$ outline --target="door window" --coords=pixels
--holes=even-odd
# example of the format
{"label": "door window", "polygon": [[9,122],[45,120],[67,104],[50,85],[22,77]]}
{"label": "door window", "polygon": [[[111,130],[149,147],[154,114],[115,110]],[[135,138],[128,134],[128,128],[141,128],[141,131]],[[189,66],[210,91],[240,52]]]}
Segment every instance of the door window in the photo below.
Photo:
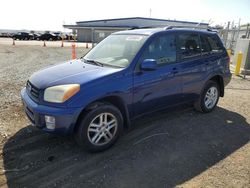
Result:
{"label": "door window", "polygon": [[207,36],[209,44],[210,44],[212,52],[214,53],[218,53],[223,52],[223,49],[221,44],[216,36]]}
{"label": "door window", "polygon": [[180,59],[184,59],[196,57],[201,55],[201,51],[200,47],[199,36],[196,34],[190,33],[186,33],[188,34],[180,34],[178,39],[179,39],[178,49],[180,57]]}
{"label": "door window", "polygon": [[154,39],[145,50],[143,54],[140,62],[141,62],[146,59],[154,59],[158,62],[157,63],[159,66],[164,65],[170,63],[172,63],[176,61],[176,44],[175,35],[164,35],[166,36],[161,36]]}
{"label": "door window", "polygon": [[212,50],[212,49],[209,43],[207,36],[205,36],[201,35],[201,48],[202,54],[210,54]]}

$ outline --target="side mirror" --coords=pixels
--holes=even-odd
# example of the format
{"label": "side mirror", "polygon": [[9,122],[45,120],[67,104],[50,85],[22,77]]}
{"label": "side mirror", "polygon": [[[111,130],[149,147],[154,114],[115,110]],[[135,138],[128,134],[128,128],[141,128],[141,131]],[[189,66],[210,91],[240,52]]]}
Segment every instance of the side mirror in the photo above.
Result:
{"label": "side mirror", "polygon": [[150,71],[152,71],[156,69],[157,67],[157,63],[155,59],[146,59],[141,63],[140,68],[141,70]]}

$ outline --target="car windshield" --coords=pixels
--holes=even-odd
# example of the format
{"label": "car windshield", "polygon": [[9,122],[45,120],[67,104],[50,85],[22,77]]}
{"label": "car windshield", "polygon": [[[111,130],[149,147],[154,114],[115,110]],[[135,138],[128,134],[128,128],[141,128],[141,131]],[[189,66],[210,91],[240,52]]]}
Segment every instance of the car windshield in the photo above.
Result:
{"label": "car windshield", "polygon": [[102,41],[87,54],[83,57],[85,63],[86,62],[98,62],[98,63],[103,65],[123,68],[128,66],[131,62],[145,41],[148,37],[143,35],[111,35]]}

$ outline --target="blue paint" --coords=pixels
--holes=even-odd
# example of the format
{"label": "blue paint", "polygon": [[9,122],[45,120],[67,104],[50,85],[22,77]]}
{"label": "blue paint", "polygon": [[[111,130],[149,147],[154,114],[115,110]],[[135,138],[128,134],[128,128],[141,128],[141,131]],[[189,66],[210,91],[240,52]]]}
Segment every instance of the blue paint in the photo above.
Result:
{"label": "blue paint", "polygon": [[[39,93],[39,97],[35,100],[28,90],[25,88],[21,91],[21,95],[24,105],[26,113],[32,123],[45,131],[61,134],[71,134],[76,126],[79,116],[86,108],[90,104],[108,97],[115,97],[121,101],[125,109],[123,114],[128,123],[133,119],[144,114],[184,102],[195,101],[199,96],[206,82],[214,76],[220,76],[223,81],[223,87],[230,82],[231,76],[228,63],[229,59],[225,49],[216,33],[205,31],[186,29],[171,29],[167,30],[159,29],[144,29],[140,30],[134,30],[118,32],[112,35],[130,35],[147,36],[146,40],[134,56],[129,65],[123,68],[108,66],[101,66],[85,63],[82,59],[74,60],[50,67],[39,71],[33,74],[28,80]],[[192,58],[184,59],[180,57],[180,50],[178,50],[180,45],[179,36],[183,34],[195,34],[199,37],[204,36],[213,36],[221,47],[221,51],[217,53],[205,54],[202,52],[197,56]],[[170,45],[174,50],[176,47],[176,53],[169,53],[169,56],[175,56],[175,61],[158,66],[151,70],[146,70],[145,67],[153,67],[154,61],[148,59],[144,69],[140,68],[143,55],[152,43],[160,37],[167,37],[171,35],[175,37],[176,46]],[[43,100],[44,90],[48,87],[66,84],[80,84],[80,91],[68,100],[63,103],[51,103]],[[44,115],[50,115],[56,117],[56,129],[52,131],[45,128]],[[166,59],[162,62],[169,60]]]}

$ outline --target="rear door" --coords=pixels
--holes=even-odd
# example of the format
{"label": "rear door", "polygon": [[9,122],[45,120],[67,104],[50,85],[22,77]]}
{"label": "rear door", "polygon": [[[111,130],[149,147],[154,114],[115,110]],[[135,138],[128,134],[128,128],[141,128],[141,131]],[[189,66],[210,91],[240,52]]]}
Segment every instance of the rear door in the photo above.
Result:
{"label": "rear door", "polygon": [[194,32],[181,32],[179,33],[178,34],[178,42],[177,46],[178,56],[179,63],[181,68],[180,67],[179,71],[182,77],[182,95],[183,93],[182,100],[185,101],[192,100],[198,97],[199,96],[199,92],[202,85],[202,81],[207,70],[205,64],[207,63],[202,59],[200,37],[198,33]]}
{"label": "rear door", "polygon": [[214,41],[213,37],[208,35],[202,34],[200,36],[202,49],[202,53],[203,59],[205,62],[207,72],[206,72],[208,77],[209,74],[212,74],[214,72],[214,68],[216,65],[217,64],[219,51],[215,48],[216,44],[216,41]]}
{"label": "rear door", "polygon": [[[166,106],[178,103],[181,96],[181,78],[178,72],[178,66],[176,63],[176,38],[175,34],[165,34],[160,36],[154,37],[150,43],[146,47],[137,65],[136,69],[134,73],[134,92],[133,96],[134,104],[134,114],[135,116],[156,110],[157,109],[166,107]],[[140,70],[140,64],[146,59],[155,59],[157,62],[157,66],[156,70],[150,71],[146,71]]]}

